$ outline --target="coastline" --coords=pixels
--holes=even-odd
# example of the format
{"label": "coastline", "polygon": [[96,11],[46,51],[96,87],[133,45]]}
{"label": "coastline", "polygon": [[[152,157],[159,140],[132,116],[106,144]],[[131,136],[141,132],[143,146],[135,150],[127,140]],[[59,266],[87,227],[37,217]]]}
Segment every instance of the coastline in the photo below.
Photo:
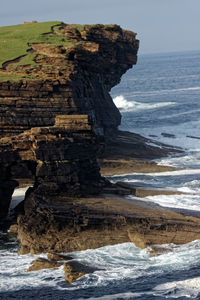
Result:
{"label": "coastline", "polygon": [[[18,218],[18,236],[21,242],[20,254],[30,253],[34,254],[52,251],[57,252],[70,252],[102,247],[108,245],[112,245],[127,242],[131,242],[135,243],[137,247],[144,248],[156,244],[167,244],[171,243],[178,244],[184,244],[200,238],[200,218],[182,214],[183,210],[176,212],[172,209],[165,208],[145,201],[127,199],[124,197],[106,195],[104,196],[72,199],[66,198],[58,199],[56,203],[48,204],[48,213],[47,210],[47,204],[40,208],[41,212],[37,216],[37,225],[34,214],[27,215],[26,218],[22,217]],[[73,227],[70,221],[72,215],[75,222]],[[46,223],[43,225],[44,212],[45,212]],[[59,230],[57,226],[62,226]],[[43,232],[42,235],[38,232]]]}
{"label": "coastline", "polygon": [[99,161],[101,168],[101,175],[103,176],[107,176],[122,175],[134,173],[147,173],[160,172],[171,171],[175,169],[174,167],[168,166],[163,166],[159,165],[155,162],[147,160],[142,160],[134,158],[128,158],[130,159],[123,158],[125,159],[109,159],[99,160]]}
{"label": "coastline", "polygon": [[[48,253],[51,261],[39,259],[40,269],[64,265],[56,263],[61,259],[60,253],[70,253],[79,260],[82,254],[73,252],[84,250],[83,256],[89,252],[101,251],[103,247],[120,249],[129,244],[143,257],[144,252],[148,261],[151,255],[168,253],[171,244],[181,245],[200,239],[200,211],[167,207],[152,202],[144,197],[157,195],[155,202],[168,204],[170,197],[161,199],[163,195],[172,195],[171,199],[180,195],[186,198],[189,193],[177,192],[169,187],[176,187],[176,172],[169,178],[158,179],[154,173],[174,171],[174,167],[159,165],[153,160],[182,153],[182,149],[166,145],[130,132],[117,130],[121,119],[120,113],[113,103],[109,93],[112,87],[119,83],[121,75],[137,61],[138,42],[132,34],[112,25],[104,27],[100,25],[88,27],[67,26],[63,24],[59,33],[78,43],[76,48],[65,47],[66,53],[56,47],[47,49],[41,60],[40,52],[45,50],[42,44],[32,46],[36,56],[36,63],[40,63],[42,76],[34,69],[33,74],[39,77],[37,82],[26,81],[14,83],[5,83],[1,85],[2,108],[16,113],[17,125],[9,115],[2,126],[1,153],[2,177],[1,188],[9,203],[13,190],[18,183],[21,188],[30,184],[34,185],[27,191],[24,201],[14,211],[16,224],[10,227],[7,237],[12,239],[13,235],[17,235],[20,243],[19,259],[23,260],[27,256],[30,262],[31,256]],[[133,174],[120,180],[138,182],[138,186],[121,182],[111,183],[109,176],[115,176],[118,181],[123,174]],[[121,267],[124,258],[125,264],[131,263],[125,254],[120,253],[117,268]],[[132,257],[134,271],[137,258],[134,252],[127,250]],[[68,283],[73,271],[68,264],[66,278]],[[29,68],[21,65],[20,69],[26,75],[32,72]],[[4,187],[9,182],[10,193],[6,195]],[[113,250],[109,251],[109,259],[116,259]],[[51,72],[47,73],[48,61],[52,64]],[[155,119],[153,114],[147,112],[146,122],[149,122],[150,114]],[[84,275],[81,270],[77,270],[78,276],[72,280]],[[54,271],[50,271],[51,283],[54,278]],[[27,271],[27,266],[22,268],[20,275]],[[39,278],[43,271],[32,276]],[[139,97],[131,105],[140,103]],[[155,187],[159,181],[163,189]],[[60,267],[60,280],[64,280]],[[14,247],[17,258],[17,242]],[[92,256],[92,264],[98,266]],[[114,273],[109,265],[108,272]],[[6,228],[10,219],[4,222]],[[148,105],[149,109],[155,107],[155,105]],[[31,275],[27,275],[28,285]],[[145,136],[157,137],[146,133]],[[30,111],[30,120],[26,117]],[[144,187],[141,182],[148,182]],[[167,258],[160,256],[161,261]],[[157,100],[149,98],[153,103]],[[8,213],[6,209],[3,218]],[[74,283],[80,287],[80,282]],[[98,277],[98,272],[93,275]],[[14,272],[14,277],[19,275]],[[20,123],[22,118],[24,123]],[[166,180],[167,184],[162,184]]]}

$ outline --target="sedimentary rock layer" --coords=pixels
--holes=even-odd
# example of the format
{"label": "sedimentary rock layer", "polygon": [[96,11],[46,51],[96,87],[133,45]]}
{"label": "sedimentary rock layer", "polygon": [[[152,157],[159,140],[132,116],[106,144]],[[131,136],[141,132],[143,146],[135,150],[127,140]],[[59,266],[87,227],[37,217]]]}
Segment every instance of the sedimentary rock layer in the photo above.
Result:
{"label": "sedimentary rock layer", "polygon": [[189,242],[200,238],[200,219],[165,210],[160,210],[148,208],[147,204],[142,203],[135,205],[127,200],[122,198],[120,199],[116,196],[112,197],[99,197],[75,198],[57,197],[53,204],[42,202],[39,208],[31,199],[27,197],[25,208],[25,215],[18,218],[18,234],[22,245],[20,253],[25,253],[29,252],[36,253],[52,251],[61,252],[67,252],[99,247],[118,243],[133,242],[139,247],[144,248],[153,244],[162,244],[171,243],[180,244]]}
{"label": "sedimentary rock layer", "polygon": [[0,185],[0,192],[1,198],[0,205],[1,217],[5,217],[7,213],[13,191],[17,184],[19,179],[34,176],[34,181],[33,193],[35,198],[39,201],[44,199],[50,201],[58,195],[63,195],[80,196],[85,194],[98,193],[104,180],[100,177],[99,168],[96,159],[97,152],[99,148],[98,138],[92,130],[88,116],[84,115],[72,116],[57,116],[55,126],[51,127],[33,128],[19,135],[10,137],[5,137],[0,140],[0,166],[1,170]]}
{"label": "sedimentary rock layer", "polygon": [[[29,43],[29,49],[34,55],[33,65],[27,65],[19,64],[19,60],[8,62],[0,71],[0,75],[8,79],[10,74],[16,76],[16,82],[0,82],[0,135],[7,135],[15,134],[34,127],[50,126],[54,125],[54,120],[56,115],[65,114],[87,114],[92,118],[97,132],[103,133],[106,129],[115,128],[120,124],[121,117],[109,94],[110,89],[119,82],[122,75],[124,73],[136,63],[139,41],[135,38],[136,34],[130,31],[122,30],[118,25],[93,25],[83,26],[67,25],[62,23],[58,29],[47,34],[50,43]],[[63,40],[63,45],[56,45],[54,40],[61,36]]]}
{"label": "sedimentary rock layer", "polygon": [[[84,26],[68,25],[62,23],[47,34],[50,43],[30,42],[28,52],[33,54],[33,61],[28,64],[22,63],[24,56],[3,63],[0,73],[0,146],[0,217],[6,217],[13,190],[22,178],[34,178],[34,185],[26,193],[23,210],[18,218],[18,236],[22,245],[20,253],[51,251],[63,252],[79,250],[130,241],[141,247],[156,243],[185,243],[200,237],[200,220],[192,217],[184,217],[180,214],[136,207],[127,203],[107,198],[90,197],[101,192],[103,187],[108,186],[107,191],[112,190],[113,186],[101,177],[96,159],[98,151],[103,149],[100,136],[105,134],[107,150],[101,159],[136,156],[158,157],[168,153],[169,149],[159,150],[145,144],[145,139],[141,145],[141,137],[127,133],[122,136],[117,127],[120,123],[121,117],[109,94],[110,89],[119,82],[122,74],[136,63],[139,42],[135,39],[136,34],[122,29],[116,25],[90,25]],[[128,192],[121,189],[121,193]]]}
{"label": "sedimentary rock layer", "polygon": [[[46,201],[63,193],[67,195],[80,195],[99,192],[103,180],[100,175],[98,165],[96,161],[97,152],[101,147],[94,132],[102,134],[106,131],[118,127],[121,117],[109,94],[110,89],[119,82],[122,74],[136,63],[139,41],[135,38],[136,34],[122,29],[116,25],[68,25],[61,23],[52,27],[50,32],[45,33],[45,37],[48,42],[29,42],[27,55],[23,55],[14,59],[3,63],[0,72],[0,135],[5,137],[0,140],[0,163],[1,173],[0,177],[1,217],[6,216],[13,191],[21,179],[34,179],[34,191],[31,196],[39,201],[45,198]],[[28,64],[23,58],[31,53],[32,57]],[[24,24],[27,31],[30,24]],[[36,28],[41,28],[39,23]]]}

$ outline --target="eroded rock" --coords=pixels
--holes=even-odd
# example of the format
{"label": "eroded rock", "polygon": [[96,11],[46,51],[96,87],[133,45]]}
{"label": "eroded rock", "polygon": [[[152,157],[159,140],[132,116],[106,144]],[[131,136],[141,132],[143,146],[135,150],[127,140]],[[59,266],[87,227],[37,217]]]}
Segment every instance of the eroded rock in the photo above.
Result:
{"label": "eroded rock", "polygon": [[27,270],[28,272],[32,271],[36,271],[44,269],[54,268],[58,268],[63,264],[61,264],[57,262],[48,260],[44,258],[38,258],[30,263],[32,264]]}
{"label": "eroded rock", "polygon": [[92,273],[100,269],[92,267],[83,264],[76,261],[71,261],[64,264],[65,279],[67,283],[71,283],[74,281],[87,274]]}
{"label": "eroded rock", "polygon": [[70,257],[72,256],[56,253],[48,253],[48,254],[47,256],[49,260],[54,261],[68,261],[73,259],[73,257]]}

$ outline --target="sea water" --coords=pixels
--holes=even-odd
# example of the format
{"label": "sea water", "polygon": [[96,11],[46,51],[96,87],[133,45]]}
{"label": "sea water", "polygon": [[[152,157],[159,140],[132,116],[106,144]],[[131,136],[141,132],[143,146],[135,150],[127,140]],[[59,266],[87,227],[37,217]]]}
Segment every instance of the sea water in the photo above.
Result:
{"label": "sea water", "polygon": [[[114,101],[121,111],[122,119],[121,129],[135,132],[149,138],[153,139],[153,144],[157,141],[183,148],[185,153],[170,156],[156,161],[162,165],[176,166],[175,170],[170,172],[156,173],[128,174],[121,176],[114,176],[110,179],[114,182],[118,180],[150,187],[183,192],[185,194],[151,196],[145,198],[146,201],[157,203],[166,207],[182,208],[200,211],[200,133],[199,129],[200,121],[200,52],[185,52],[179,53],[140,55],[137,65],[123,76],[121,83],[110,92]],[[200,299],[200,241],[196,241],[180,246],[172,244],[163,245],[171,250],[170,252],[156,257],[151,257],[148,253],[148,249],[141,250],[131,243],[127,243],[90,250],[72,253],[74,259],[90,266],[97,266],[100,270],[84,276],[70,285],[65,284],[63,267],[53,270],[47,270],[31,272],[26,272],[30,262],[38,256],[25,255],[21,256],[17,255],[18,245],[16,241],[8,238],[3,231],[0,235],[0,299],[64,299],[139,299],[143,300],[158,299]],[[21,190],[15,193],[13,207],[21,196]]]}

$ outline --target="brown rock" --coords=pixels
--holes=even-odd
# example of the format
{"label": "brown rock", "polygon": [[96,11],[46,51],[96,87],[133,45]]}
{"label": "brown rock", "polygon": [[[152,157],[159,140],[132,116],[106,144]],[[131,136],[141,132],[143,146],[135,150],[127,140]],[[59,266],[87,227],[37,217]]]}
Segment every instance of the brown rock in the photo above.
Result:
{"label": "brown rock", "polygon": [[54,261],[68,261],[73,259],[74,258],[70,256],[57,253],[48,253],[47,257],[48,257],[49,260]]}
{"label": "brown rock", "polygon": [[[96,158],[98,153],[102,159],[154,158],[166,155],[172,150],[168,147],[164,148],[147,146],[148,140],[138,135],[116,130],[121,120],[120,112],[115,106],[109,93],[112,87],[118,83],[122,75],[136,63],[139,41],[135,38],[136,34],[122,29],[116,25],[91,25],[78,27],[71,25],[61,24],[59,29],[48,37],[58,35],[70,42],[64,48],[41,43],[30,45],[35,55],[34,59],[36,66],[19,64],[15,61],[4,63],[0,74],[7,76],[11,75],[21,79],[15,82],[8,81],[0,82],[0,163],[0,217],[6,216],[14,189],[20,181],[27,178],[34,179],[33,187],[27,190],[21,215],[18,219],[18,237],[21,243],[20,253],[60,252],[67,252],[126,242],[133,242],[142,247],[153,244],[166,243],[184,243],[200,238],[200,222],[198,218],[186,217],[176,213],[151,209],[129,204],[127,199],[107,198],[98,196],[105,186],[111,191],[113,187],[101,176]],[[68,281],[86,274],[84,270],[70,270],[67,263],[65,268],[69,271],[66,276]],[[53,264],[40,259],[36,264],[36,268],[47,265]],[[128,190],[120,187],[117,192],[124,194]],[[105,151],[103,155],[104,142],[101,137],[105,134]]]}
{"label": "brown rock", "polygon": [[16,224],[14,224],[9,227],[9,232],[12,233],[17,234],[18,230],[18,225]]}
{"label": "brown rock", "polygon": [[81,277],[85,275],[87,273],[80,272],[73,270],[73,269],[69,264],[65,263],[64,265],[65,279],[67,283],[71,283]]}
{"label": "brown rock", "polygon": [[102,247],[108,245],[113,245],[118,243],[131,242],[142,248],[156,244],[170,244],[168,243],[180,244],[187,243],[200,238],[200,219],[196,217],[188,216],[165,210],[161,207],[154,207],[150,208],[148,203],[140,201],[135,201],[115,196],[105,198],[100,197],[74,198],[56,197],[53,202],[34,207],[19,219],[19,227],[18,236],[21,242],[22,246],[28,246],[38,253],[51,251],[58,252],[70,252]]}
{"label": "brown rock", "polygon": [[114,104],[109,93],[110,89],[119,82],[121,77],[137,60],[137,51],[139,46],[139,42],[136,38],[136,34],[130,31],[122,30],[118,25],[93,25],[83,26],[80,30],[78,25],[67,25],[62,23],[59,30],[54,31],[53,34],[49,33],[49,40],[56,35],[62,36],[68,43],[63,43],[63,48],[53,44],[54,40],[48,44],[42,43],[34,43],[30,44],[31,50],[35,55],[35,66],[19,64],[14,60],[10,62],[4,63],[1,75],[5,74],[6,77],[13,74],[17,77],[26,79],[15,82],[0,82],[0,133],[3,135],[12,135],[34,127],[49,126],[54,125],[54,120],[57,115],[63,115],[84,114],[88,115],[93,119],[96,130],[102,133],[106,130],[112,128],[116,128],[120,124],[121,116],[118,110]]}
{"label": "brown rock", "polygon": [[93,267],[88,266],[83,264],[76,261],[70,261],[64,264],[65,279],[67,283],[71,283],[81,277],[87,274],[92,273],[100,269]]}
{"label": "brown rock", "polygon": [[[88,116],[77,115],[70,118],[68,116],[56,119],[61,127],[57,124],[56,126],[39,128],[34,128],[19,135],[0,139],[0,165],[1,169],[0,188],[0,204],[2,216],[6,216],[14,188],[18,185],[18,180],[31,176],[35,178],[34,188],[28,190],[26,194],[26,198],[31,197],[30,194],[34,194],[33,198],[38,201],[44,199],[48,201],[57,194],[63,194],[71,196],[89,194],[95,194],[99,192],[104,182],[100,175],[96,157],[99,145],[98,139],[93,130]],[[28,209],[29,204],[25,201],[18,213]]]}
{"label": "brown rock", "polygon": [[19,250],[18,253],[18,254],[23,255],[30,253],[30,248],[29,247],[25,245],[21,245]]}
{"label": "brown rock", "polygon": [[150,247],[147,252],[150,256],[158,256],[164,254],[166,254],[172,252],[172,249],[170,248],[162,247],[156,246],[158,245],[154,245]]}
{"label": "brown rock", "polygon": [[61,265],[60,263],[52,261],[42,258],[37,258],[36,260],[32,261],[31,265],[27,270],[28,272],[33,271],[35,271],[43,269],[55,268],[59,268]]}

